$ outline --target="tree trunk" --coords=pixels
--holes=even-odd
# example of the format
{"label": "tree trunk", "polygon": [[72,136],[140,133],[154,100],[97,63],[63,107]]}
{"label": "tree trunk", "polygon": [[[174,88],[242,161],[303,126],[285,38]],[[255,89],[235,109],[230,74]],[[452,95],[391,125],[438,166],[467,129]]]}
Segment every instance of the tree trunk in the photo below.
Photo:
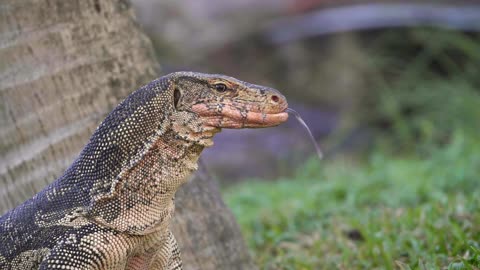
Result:
{"label": "tree trunk", "polygon": [[[158,76],[159,69],[150,42],[135,23],[129,2],[121,0],[4,0],[0,4],[0,215],[24,201],[61,175],[68,165],[73,161],[97,126],[108,112],[132,91]],[[185,269],[250,269],[254,268],[232,214],[224,205],[212,179],[197,179],[184,187],[177,197],[177,214],[172,228],[182,249]]]}

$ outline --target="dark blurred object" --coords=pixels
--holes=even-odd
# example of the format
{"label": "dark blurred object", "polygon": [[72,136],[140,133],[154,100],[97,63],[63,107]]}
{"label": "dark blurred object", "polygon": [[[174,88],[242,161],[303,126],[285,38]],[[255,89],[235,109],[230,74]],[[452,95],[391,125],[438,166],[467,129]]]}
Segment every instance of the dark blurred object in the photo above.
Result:
{"label": "dark blurred object", "polygon": [[353,241],[357,241],[361,242],[365,241],[365,239],[362,233],[357,229],[353,229],[351,230],[345,231],[344,233],[349,239]]}

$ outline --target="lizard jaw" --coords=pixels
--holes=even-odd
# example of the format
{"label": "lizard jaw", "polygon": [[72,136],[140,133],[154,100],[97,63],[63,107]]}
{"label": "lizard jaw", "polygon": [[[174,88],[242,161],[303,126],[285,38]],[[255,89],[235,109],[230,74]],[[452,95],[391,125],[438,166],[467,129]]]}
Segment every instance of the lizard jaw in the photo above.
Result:
{"label": "lizard jaw", "polygon": [[259,128],[276,126],[288,120],[288,113],[284,110],[277,112],[261,112],[251,111],[243,112],[232,106],[226,106],[222,108],[221,112],[216,112],[204,104],[197,104],[192,106],[192,111],[196,112],[203,120],[206,127],[207,126],[222,128],[231,128],[235,129],[242,128]]}

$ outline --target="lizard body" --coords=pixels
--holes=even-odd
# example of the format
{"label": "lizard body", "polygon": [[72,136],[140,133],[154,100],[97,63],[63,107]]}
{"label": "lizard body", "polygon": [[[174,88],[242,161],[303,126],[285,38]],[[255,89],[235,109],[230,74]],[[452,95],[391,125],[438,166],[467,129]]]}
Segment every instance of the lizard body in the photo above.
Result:
{"label": "lizard body", "polygon": [[223,128],[251,128],[275,126],[287,120],[288,115],[285,111],[288,106],[285,98],[277,90],[240,81],[228,76],[187,72],[176,72],[153,81],[134,92],[115,108],[98,127],[78,157],[64,174],[33,197],[0,217],[0,269],[165,269],[181,269],[180,253],[173,235],[168,228],[174,209],[174,194],[197,167],[197,161],[203,149],[213,144],[212,137]]}

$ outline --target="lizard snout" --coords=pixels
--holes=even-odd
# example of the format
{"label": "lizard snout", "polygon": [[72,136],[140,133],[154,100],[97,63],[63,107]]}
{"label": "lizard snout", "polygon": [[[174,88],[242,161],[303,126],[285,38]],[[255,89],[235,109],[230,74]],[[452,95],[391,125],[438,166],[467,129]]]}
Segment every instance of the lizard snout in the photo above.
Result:
{"label": "lizard snout", "polygon": [[267,97],[266,100],[266,104],[264,109],[259,111],[262,111],[266,113],[275,113],[284,112],[288,107],[288,103],[285,97],[278,91],[274,89],[269,89],[266,93]]}

